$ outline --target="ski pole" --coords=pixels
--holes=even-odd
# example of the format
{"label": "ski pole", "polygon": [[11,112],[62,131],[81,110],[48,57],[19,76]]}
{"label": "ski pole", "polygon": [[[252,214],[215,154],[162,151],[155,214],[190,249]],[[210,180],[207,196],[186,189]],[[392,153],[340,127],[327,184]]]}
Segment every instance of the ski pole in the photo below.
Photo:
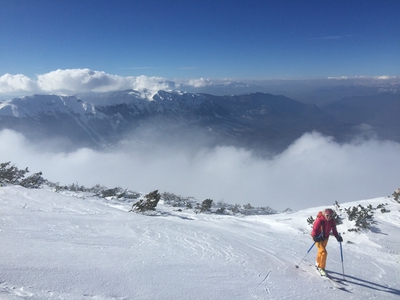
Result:
{"label": "ski pole", "polygon": [[[308,250],[306,254],[305,255],[297,265],[294,266],[297,268],[299,268],[299,266],[301,263],[305,258],[314,246],[316,244],[315,240],[314,242]],[[321,234],[317,237],[319,238],[321,237],[323,233],[321,231]]]}
{"label": "ski pole", "polygon": [[342,242],[340,242],[340,248],[341,258],[342,268],[343,280],[345,280],[344,270],[343,255],[342,246]]}

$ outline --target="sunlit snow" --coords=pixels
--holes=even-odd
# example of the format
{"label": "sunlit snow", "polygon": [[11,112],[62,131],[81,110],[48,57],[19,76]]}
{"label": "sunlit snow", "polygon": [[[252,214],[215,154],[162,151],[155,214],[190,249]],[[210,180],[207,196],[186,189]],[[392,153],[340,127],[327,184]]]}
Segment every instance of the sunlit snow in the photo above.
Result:
{"label": "sunlit snow", "polygon": [[[313,266],[316,252],[315,246],[306,254],[313,242],[310,236],[310,226],[306,221],[309,216],[315,216],[322,207],[311,208],[292,213],[251,216],[196,213],[192,210],[178,210],[160,202],[152,216],[129,212],[132,204],[98,198],[82,193],[60,194],[45,188],[33,190],[17,186],[0,187],[0,237],[1,241],[0,262],[0,299],[216,299],[331,299],[398,299],[400,295],[399,279],[400,271],[400,204],[389,197],[385,197],[343,204],[342,207],[361,204],[375,206],[386,202],[387,213],[375,212],[376,223],[371,230],[359,233],[347,232],[347,222],[338,227],[344,238],[343,249],[344,259],[342,265],[339,243],[332,237],[328,245],[328,262],[327,269],[334,278],[345,279],[339,289],[326,279],[318,275]],[[306,255],[299,268],[294,267]]]}

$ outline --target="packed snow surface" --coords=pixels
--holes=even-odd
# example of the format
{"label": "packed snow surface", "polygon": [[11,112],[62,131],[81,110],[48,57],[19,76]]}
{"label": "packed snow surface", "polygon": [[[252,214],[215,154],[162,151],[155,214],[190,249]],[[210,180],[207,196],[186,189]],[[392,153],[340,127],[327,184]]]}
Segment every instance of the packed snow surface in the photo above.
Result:
{"label": "packed snow surface", "polygon": [[82,193],[57,193],[45,188],[33,190],[17,186],[0,187],[0,238],[1,242],[0,261],[0,299],[91,299],[96,300],[121,299],[399,299],[400,295],[400,204],[387,197],[342,204],[342,207],[361,204],[375,206],[385,202],[387,213],[375,212],[376,223],[370,230],[357,233],[347,231],[349,225],[345,223],[337,228],[343,235],[343,265],[341,260],[340,245],[333,237],[329,240],[327,270],[333,277],[346,280],[335,284],[317,274],[313,266],[316,253],[316,246],[307,253],[313,243],[307,218],[315,215],[324,207],[316,207],[296,212],[254,216],[205,214],[183,209],[179,211],[160,202],[152,216],[129,212],[132,204],[98,198]]}

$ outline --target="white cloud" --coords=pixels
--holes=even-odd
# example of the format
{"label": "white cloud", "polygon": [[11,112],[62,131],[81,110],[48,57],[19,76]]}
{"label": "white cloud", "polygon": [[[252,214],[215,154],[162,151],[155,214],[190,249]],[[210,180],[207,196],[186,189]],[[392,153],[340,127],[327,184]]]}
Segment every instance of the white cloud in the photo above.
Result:
{"label": "white cloud", "polygon": [[37,90],[37,86],[35,82],[26,76],[21,74],[14,75],[10,74],[7,73],[0,77],[0,93],[9,94],[24,92],[33,92]]}
{"label": "white cloud", "polygon": [[148,91],[153,92],[161,90],[174,90],[178,89],[183,85],[199,88],[214,84],[210,80],[202,78],[185,81],[170,81],[158,76],[147,76],[143,75],[137,76],[122,76],[110,74],[100,71],[96,71],[85,68],[83,69],[60,69],[43,74],[37,75],[37,80],[31,79],[24,75],[20,74],[16,75],[6,74],[0,77],[0,94],[24,93],[29,94],[33,92],[50,93],[64,92],[69,93],[94,92],[105,92],[128,89],[132,89],[140,91]]}
{"label": "white cloud", "polygon": [[[250,84],[229,79],[224,79],[212,80],[205,78],[194,78],[186,80],[168,80],[162,77],[141,75],[139,76],[122,76],[105,73],[104,71],[98,71],[85,68],[81,69],[60,69],[43,74],[37,75],[37,79],[33,79],[21,74],[14,75],[10,74],[5,74],[0,77],[0,95],[28,95],[34,93],[67,93],[72,94],[86,92],[105,92],[132,89],[144,92],[147,95],[151,95],[160,90],[167,90],[171,91],[175,90],[184,89],[190,90],[194,88],[199,89],[211,86],[215,86],[221,89],[219,93],[228,94],[237,92],[237,88],[241,88],[246,87],[246,92],[266,91],[272,93],[277,92],[281,93],[281,87],[278,91],[272,81],[267,81],[263,80],[259,81],[255,80]],[[328,81],[333,82],[337,80],[340,82],[347,81],[351,83],[356,80],[360,81],[364,84],[377,85],[391,81],[392,84],[398,85],[399,77],[383,75],[381,76],[350,76],[328,77]],[[302,84],[304,81],[291,81],[287,83],[290,91],[290,85]],[[316,80],[316,85],[322,84]],[[383,91],[387,91],[386,85]],[[397,91],[394,87],[392,91]]]}
{"label": "white cloud", "polygon": [[131,81],[132,86],[130,87],[136,90],[145,90],[145,89],[154,91],[163,90],[169,90],[172,88],[163,78],[159,77],[150,77],[142,75],[141,76],[133,77],[127,77],[127,81]]}
{"label": "white cloud", "polygon": [[73,69],[59,70],[61,69],[41,75],[38,75],[38,86],[44,91],[50,92],[61,91],[84,92],[95,91],[99,92],[129,88],[129,79],[120,76],[108,74],[102,71],[95,71],[88,69]]}
{"label": "white cloud", "polygon": [[212,82],[210,80],[202,78],[198,78],[200,79],[190,79],[187,83],[187,85],[192,86],[196,88],[204,87],[212,84]]}
{"label": "white cloud", "polygon": [[68,69],[66,70],[59,70],[38,76],[38,84],[40,88],[48,92],[61,91],[86,92],[94,91],[95,92],[104,92],[116,90],[130,89],[139,90],[152,90],[150,91],[166,90],[170,89],[169,84],[162,77],[150,77],[142,75],[137,77],[131,76],[125,77],[108,74],[102,71],[95,71],[87,69]]}
{"label": "white cloud", "polygon": [[306,134],[295,142],[285,151],[276,157],[268,159],[256,157],[249,151],[232,147],[200,148],[190,148],[190,142],[180,145],[169,145],[158,140],[156,145],[149,145],[144,149],[129,141],[120,144],[111,151],[100,152],[89,149],[82,149],[69,153],[53,150],[47,145],[33,145],[20,135],[10,131],[1,131],[0,136],[0,144],[9,146],[0,148],[0,162],[11,161],[21,168],[28,167],[33,172],[43,171],[44,177],[52,181],[65,184],[78,183],[87,186],[101,184],[111,187],[119,186],[141,192],[149,192],[157,188],[162,192],[167,191],[186,196],[192,196],[201,201],[207,198],[233,204],[251,204],[255,206],[268,206],[280,210],[290,207],[297,210],[312,206],[321,206],[332,205],[336,200],[340,203],[389,195],[398,187],[398,171],[400,167],[400,144],[392,142],[381,142],[374,140],[362,141],[341,145],[329,138],[316,133]]}
{"label": "white cloud", "polygon": [[381,75],[379,76],[368,76],[361,75],[357,76],[336,76],[327,77],[327,79],[332,80],[358,80],[356,79],[363,80],[395,80],[399,78],[398,76]]}
{"label": "white cloud", "polygon": [[373,77],[374,79],[383,80],[397,79],[398,77],[396,76],[383,75],[379,76],[375,76]]}
{"label": "white cloud", "polygon": [[108,74],[102,71],[96,71],[88,69],[67,69],[63,70],[59,69],[54,71],[37,76],[37,81],[31,79],[24,75],[20,74],[16,75],[6,74],[0,77],[0,94],[11,94],[22,93],[29,94],[33,92],[51,93],[64,92],[70,93],[89,92],[104,92],[127,89],[156,91],[161,90],[170,90],[175,88],[175,83],[166,81],[164,78],[159,77],[137,76],[129,76],[125,77],[116,75]]}

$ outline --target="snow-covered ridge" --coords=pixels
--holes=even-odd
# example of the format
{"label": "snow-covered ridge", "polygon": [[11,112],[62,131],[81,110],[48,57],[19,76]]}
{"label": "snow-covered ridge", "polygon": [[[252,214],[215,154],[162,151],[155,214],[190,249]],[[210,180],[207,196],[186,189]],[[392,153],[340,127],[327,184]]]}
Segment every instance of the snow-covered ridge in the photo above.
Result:
{"label": "snow-covered ridge", "polygon": [[52,136],[69,139],[75,147],[101,147],[115,143],[122,139],[133,130],[137,128],[143,128],[150,123],[157,124],[157,128],[166,130],[178,126],[187,126],[201,121],[220,117],[221,110],[203,95],[190,93],[159,91],[155,94],[132,90],[126,90],[117,92],[93,94],[95,93],[68,96],[64,94],[52,95],[34,95],[15,98],[0,102],[0,127],[18,131],[29,137],[37,136],[44,137]]}
{"label": "snow-covered ridge", "polygon": [[16,98],[0,102],[0,127],[18,131],[29,137],[38,136],[46,138],[52,136],[70,140],[72,147],[103,147],[119,141],[136,128],[143,128],[150,123],[157,124],[158,129],[173,130],[173,126],[187,126],[200,121],[219,117],[220,113],[217,106],[200,94],[160,91],[154,94],[147,94],[142,91],[126,90],[121,92],[75,95],[71,96],[63,94],[53,95],[35,95]]}
{"label": "snow-covered ridge", "polygon": [[[96,106],[100,106],[104,107],[122,104],[130,105],[135,107],[139,110],[149,110],[151,106],[155,111],[175,110],[182,106],[188,106],[197,107],[205,100],[204,96],[197,94],[178,92],[173,92],[159,91],[155,93],[150,91],[141,91],[127,90],[125,91],[104,94],[73,96],[63,94],[57,95],[36,95],[19,97],[4,101],[0,103],[0,115],[18,117],[23,117],[34,116],[40,113],[51,114],[60,113],[64,113],[84,115],[88,113],[96,114]],[[85,97],[90,101],[84,101]]]}
{"label": "snow-covered ridge", "polygon": [[81,100],[75,96],[61,95],[34,95],[32,96],[26,96],[4,101],[5,102],[0,103],[0,115],[19,117],[25,117],[38,115],[39,113],[50,114],[63,113],[84,115],[86,113],[90,113],[95,114],[96,112],[94,105]]}

